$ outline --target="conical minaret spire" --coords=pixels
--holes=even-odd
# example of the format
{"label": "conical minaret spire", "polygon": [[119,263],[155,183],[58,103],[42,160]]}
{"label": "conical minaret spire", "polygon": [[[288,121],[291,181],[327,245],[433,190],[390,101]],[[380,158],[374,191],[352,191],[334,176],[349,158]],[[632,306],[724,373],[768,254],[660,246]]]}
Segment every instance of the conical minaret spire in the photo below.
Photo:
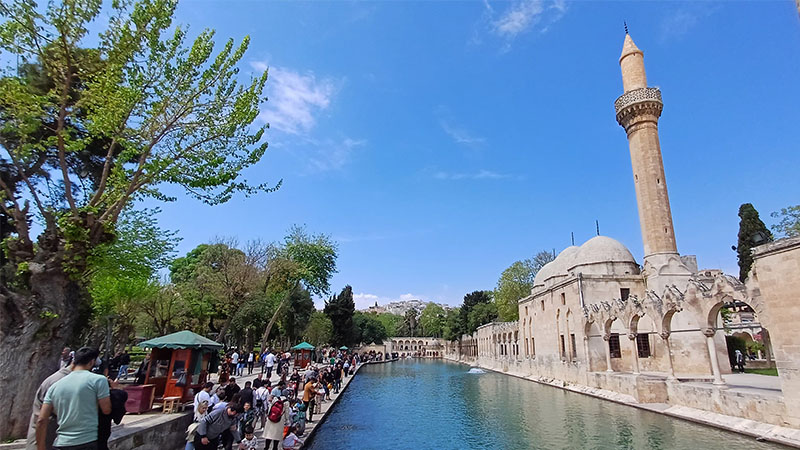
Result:
{"label": "conical minaret spire", "polygon": [[676,243],[659,139],[658,120],[662,112],[663,106],[660,89],[647,87],[647,79],[645,70],[643,53],[636,45],[630,35],[626,33],[619,62],[622,73],[624,94],[615,101],[616,117],[619,124],[627,131],[644,249],[644,265],[646,274],[664,273],[663,266],[672,266],[667,272],[677,273],[685,271],[677,251]]}

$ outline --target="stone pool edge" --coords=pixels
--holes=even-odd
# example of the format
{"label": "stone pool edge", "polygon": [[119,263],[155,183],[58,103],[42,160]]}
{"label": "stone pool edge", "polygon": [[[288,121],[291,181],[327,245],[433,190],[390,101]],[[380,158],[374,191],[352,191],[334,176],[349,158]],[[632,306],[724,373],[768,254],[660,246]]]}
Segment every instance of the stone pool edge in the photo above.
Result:
{"label": "stone pool edge", "polygon": [[312,426],[304,440],[304,442],[300,449],[308,448],[314,439],[317,429],[323,425],[328,416],[345,392],[351,382],[363,366],[370,364],[379,364],[392,362],[397,360],[386,360],[384,361],[371,361],[362,363],[357,366],[354,374],[350,376],[340,389],[340,393],[333,399],[325,411],[321,412],[319,419],[312,424]]}
{"label": "stone pool edge", "polygon": [[752,437],[759,441],[765,441],[795,448],[800,448],[800,430],[794,429],[716,413],[689,407],[659,403],[639,403],[630,396],[611,391],[589,387],[584,385],[567,383],[560,380],[551,380],[500,371],[476,364],[443,357],[443,360],[489,371],[565,390],[664,415]]}

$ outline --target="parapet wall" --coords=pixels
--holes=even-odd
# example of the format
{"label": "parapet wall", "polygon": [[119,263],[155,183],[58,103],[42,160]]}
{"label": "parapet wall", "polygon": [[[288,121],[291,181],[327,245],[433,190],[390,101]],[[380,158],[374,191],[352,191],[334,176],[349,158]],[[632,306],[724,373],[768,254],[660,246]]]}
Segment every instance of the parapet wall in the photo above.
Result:
{"label": "parapet wall", "polygon": [[445,355],[446,359],[456,361],[558,387],[569,387],[573,390],[603,398],[622,399],[622,403],[649,404],[663,404],[687,407],[784,427],[792,425],[783,398],[780,394],[762,395],[712,386],[707,380],[688,380],[684,382],[670,381],[660,376],[603,371],[587,372],[582,363],[563,361],[559,359],[538,357],[526,359],[479,357],[459,357],[457,353],[450,352]]}

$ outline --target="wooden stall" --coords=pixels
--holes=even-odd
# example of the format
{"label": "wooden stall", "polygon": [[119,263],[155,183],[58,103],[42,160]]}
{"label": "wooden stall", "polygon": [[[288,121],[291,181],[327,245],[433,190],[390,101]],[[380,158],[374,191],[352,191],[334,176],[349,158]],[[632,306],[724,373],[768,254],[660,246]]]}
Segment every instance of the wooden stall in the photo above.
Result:
{"label": "wooden stall", "polygon": [[291,348],[294,355],[294,366],[302,369],[312,362],[312,351],[316,348],[305,341]]}
{"label": "wooden stall", "polygon": [[158,400],[168,397],[179,397],[183,402],[192,400],[194,393],[198,392],[208,379],[208,373],[217,371],[214,363],[217,359],[214,355],[222,348],[221,344],[187,330],[185,330],[139,343],[139,347],[152,349],[150,355],[150,363],[144,383],[155,385],[154,397]]}

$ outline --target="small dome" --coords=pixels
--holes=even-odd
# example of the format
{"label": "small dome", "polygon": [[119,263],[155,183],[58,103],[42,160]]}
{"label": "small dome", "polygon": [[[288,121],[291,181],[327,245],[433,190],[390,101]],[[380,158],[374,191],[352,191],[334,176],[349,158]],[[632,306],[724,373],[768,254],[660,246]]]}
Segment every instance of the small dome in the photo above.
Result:
{"label": "small dome", "polygon": [[[638,266],[630,251],[621,242],[606,236],[596,236],[583,244],[575,256],[571,263],[566,269],[572,271],[580,267],[582,272],[588,273],[595,272],[608,274],[639,273]],[[601,265],[594,270],[587,270],[587,266],[592,266],[594,265]]]}
{"label": "small dome", "polygon": [[579,252],[579,247],[575,246],[570,246],[565,249],[551,262],[544,265],[537,273],[534,280],[534,286],[544,285],[545,281],[554,277],[567,275],[567,268],[571,266],[575,256]]}

